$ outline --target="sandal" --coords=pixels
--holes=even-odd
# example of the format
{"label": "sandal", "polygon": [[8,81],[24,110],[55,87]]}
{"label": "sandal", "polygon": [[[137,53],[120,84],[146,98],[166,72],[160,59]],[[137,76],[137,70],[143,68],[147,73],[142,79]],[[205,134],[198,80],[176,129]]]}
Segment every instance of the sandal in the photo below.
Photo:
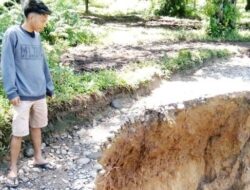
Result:
{"label": "sandal", "polygon": [[6,186],[10,188],[14,188],[18,187],[19,183],[18,177],[6,177],[6,181],[5,182]]}
{"label": "sandal", "polygon": [[34,164],[33,167],[34,167],[47,170],[54,170],[57,168],[55,166],[49,163],[44,163],[42,164]]}

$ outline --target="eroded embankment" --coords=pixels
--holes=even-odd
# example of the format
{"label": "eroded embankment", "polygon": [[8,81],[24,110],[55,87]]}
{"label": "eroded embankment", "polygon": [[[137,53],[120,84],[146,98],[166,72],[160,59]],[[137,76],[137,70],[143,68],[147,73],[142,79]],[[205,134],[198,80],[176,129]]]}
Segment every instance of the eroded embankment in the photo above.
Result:
{"label": "eroded embankment", "polygon": [[250,189],[250,142],[249,138],[250,134],[250,98],[249,93],[238,93],[224,96],[219,96],[212,98],[196,100],[185,102],[183,107],[174,105],[161,107],[157,110],[148,110],[135,122],[128,121],[119,132],[115,139],[110,143],[104,151],[101,162],[106,172],[96,180],[97,190],[197,190],[210,190],[239,189],[243,190]]}

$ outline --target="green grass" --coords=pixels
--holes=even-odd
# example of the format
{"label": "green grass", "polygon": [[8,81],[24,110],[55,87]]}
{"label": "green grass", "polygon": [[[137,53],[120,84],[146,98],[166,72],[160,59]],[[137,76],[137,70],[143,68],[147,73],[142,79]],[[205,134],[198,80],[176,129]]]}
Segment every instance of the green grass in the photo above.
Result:
{"label": "green grass", "polygon": [[192,51],[188,50],[181,50],[178,54],[178,55],[172,58],[165,56],[160,63],[162,66],[164,70],[170,71],[172,72],[181,71],[194,68],[203,64],[207,61],[216,58],[226,58],[230,56],[232,54],[227,50],[218,50],[204,49],[201,49]]}
{"label": "green grass", "polygon": [[109,70],[101,71],[94,73],[92,73],[74,74],[73,70],[66,68],[53,68],[52,71],[53,78],[55,85],[56,89],[56,97],[57,101],[65,101],[70,100],[77,95],[82,94],[89,94],[115,87],[125,85],[125,83],[118,75],[115,71]]}

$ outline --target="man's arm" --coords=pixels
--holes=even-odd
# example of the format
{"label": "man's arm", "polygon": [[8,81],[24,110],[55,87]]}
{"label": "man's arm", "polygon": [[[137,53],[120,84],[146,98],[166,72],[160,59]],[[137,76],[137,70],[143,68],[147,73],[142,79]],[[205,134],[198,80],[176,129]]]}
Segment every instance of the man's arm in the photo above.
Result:
{"label": "man's arm", "polygon": [[[46,95],[52,97],[54,93],[54,87],[51,75],[49,69],[47,60],[45,56],[45,53],[42,54],[44,54],[44,70],[46,81]],[[42,51],[44,52],[44,50]]]}
{"label": "man's arm", "polygon": [[16,36],[14,32],[8,30],[5,34],[4,36],[2,52],[1,61],[2,72],[3,82],[4,88],[8,98],[11,102],[12,104],[16,105],[20,102],[19,97],[15,83],[16,79],[16,70],[14,57],[15,45],[16,40],[17,42]]}

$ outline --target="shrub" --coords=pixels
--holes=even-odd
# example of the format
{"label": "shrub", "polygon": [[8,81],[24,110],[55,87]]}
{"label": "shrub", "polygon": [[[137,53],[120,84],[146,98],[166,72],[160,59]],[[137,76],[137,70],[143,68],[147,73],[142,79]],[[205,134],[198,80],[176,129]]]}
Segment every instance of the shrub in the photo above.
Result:
{"label": "shrub", "polygon": [[226,50],[214,50],[206,49],[203,49],[194,51],[185,50],[181,50],[176,57],[172,58],[166,57],[166,55],[163,59],[163,65],[164,69],[174,72],[181,70],[189,69],[193,68],[202,64],[206,61],[213,58],[218,58],[227,57],[231,54]]}
{"label": "shrub", "polygon": [[53,11],[53,13],[51,16],[48,24],[44,31],[41,34],[43,39],[47,41],[52,45],[56,44],[57,43],[62,40],[67,41],[69,46],[75,46],[79,44],[88,44],[96,42],[97,39],[95,35],[88,29],[89,23],[89,22],[85,20],[80,17],[80,13],[75,7],[82,1],[76,1],[78,0],[72,1],[63,1],[59,0],[61,1],[57,1],[54,3],[50,3],[50,6]]}
{"label": "shrub", "polygon": [[207,3],[205,10],[206,13],[209,18],[209,25],[207,29],[207,31],[208,35],[214,37],[219,38],[229,38],[227,37],[232,36],[236,35],[237,31],[237,21],[239,18],[239,12],[236,6],[236,3],[232,3],[232,1],[230,0],[208,0]]}
{"label": "shrub", "polygon": [[157,3],[158,5],[159,3],[158,8],[155,9],[155,13],[156,15],[175,16],[179,17],[196,18],[200,18],[197,13],[196,9],[197,8],[193,6],[186,0],[160,0],[157,2],[154,1],[156,0],[151,0],[152,2],[152,8],[153,10]]}

